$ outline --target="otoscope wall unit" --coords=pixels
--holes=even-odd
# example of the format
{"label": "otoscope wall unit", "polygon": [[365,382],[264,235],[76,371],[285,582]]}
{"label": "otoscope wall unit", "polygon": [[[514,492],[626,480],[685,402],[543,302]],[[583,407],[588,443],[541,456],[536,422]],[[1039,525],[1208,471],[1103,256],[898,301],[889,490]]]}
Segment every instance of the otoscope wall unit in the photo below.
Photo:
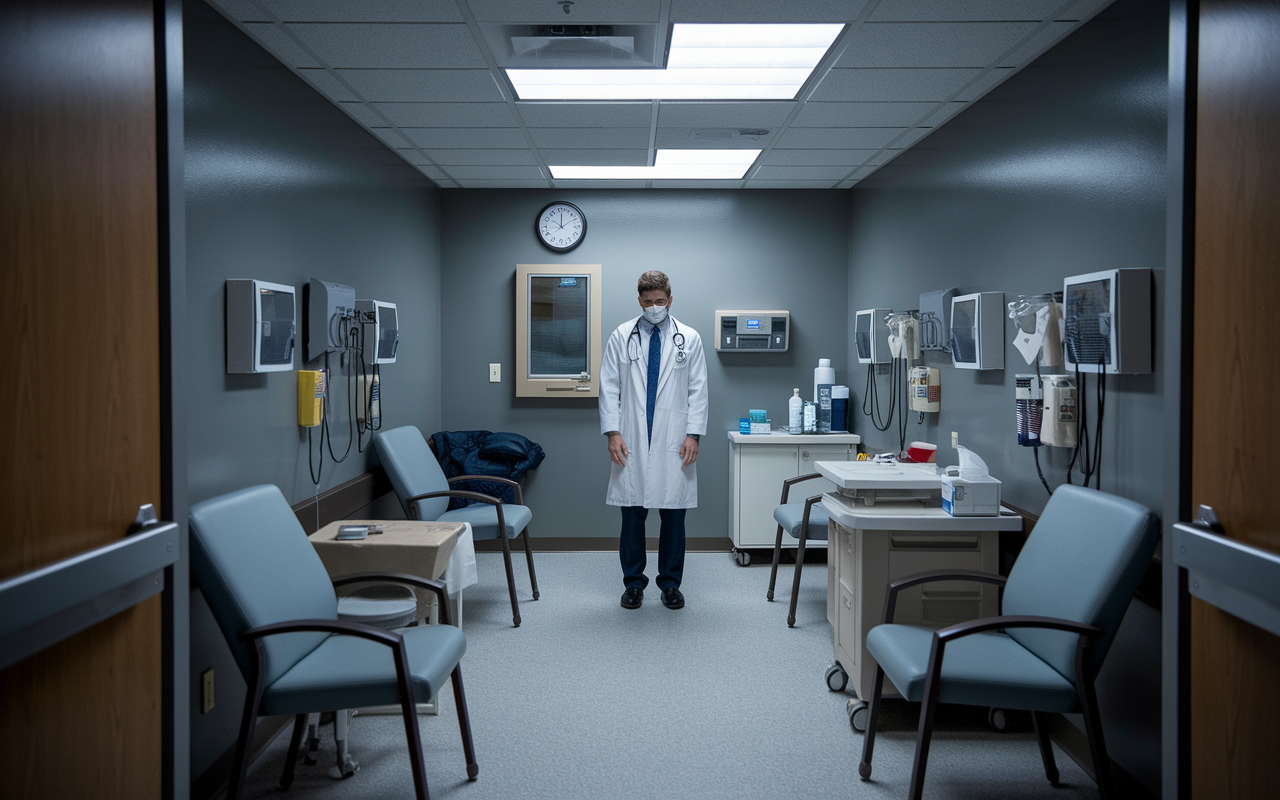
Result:
{"label": "otoscope wall unit", "polygon": [[226,313],[225,318],[226,372],[236,374],[290,371],[293,367],[297,317],[294,286],[251,279],[228,279],[226,283]]}
{"label": "otoscope wall unit", "polygon": [[983,370],[1004,368],[1004,325],[1005,313],[1002,292],[981,292],[953,297],[951,305],[951,327],[950,334],[952,361],[956,368]]}
{"label": "otoscope wall unit", "polygon": [[1067,277],[1064,281],[1063,296],[1066,361],[1068,368],[1090,373],[1150,373],[1153,369],[1152,310],[1152,274],[1149,268],[1124,268]]}

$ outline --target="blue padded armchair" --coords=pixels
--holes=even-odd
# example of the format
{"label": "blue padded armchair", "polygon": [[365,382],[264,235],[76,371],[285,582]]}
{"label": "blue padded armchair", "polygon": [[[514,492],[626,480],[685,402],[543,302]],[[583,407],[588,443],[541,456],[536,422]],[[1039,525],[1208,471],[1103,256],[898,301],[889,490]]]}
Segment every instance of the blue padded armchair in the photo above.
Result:
{"label": "blue padded armchair", "polygon": [[787,622],[789,627],[793,627],[795,623],[798,595],[806,543],[810,539],[826,541],[828,537],[828,526],[829,516],[820,504],[821,494],[807,498],[804,502],[788,503],[790,487],[798,483],[822,477],[818,472],[783,480],[780,505],[775,508],[773,516],[778,525],[767,597],[769,601],[773,600],[777,573],[782,547],[782,540],[784,531],[799,540],[795,561],[791,599]]}
{"label": "blue padded armchair", "polygon": [[[442,583],[407,575],[372,573],[347,576],[331,583],[324,566],[279,488],[264,484],[198,503],[190,511],[192,571],[249,685],[227,797],[235,800],[244,782],[256,719],[263,715],[294,714],[295,726],[282,785],[289,786],[308,712],[398,703],[402,707],[417,798],[428,797],[416,704],[434,698],[447,676],[452,678],[469,779],[474,780],[478,773],[459,663],[466,646],[462,631],[448,624],[447,597]],[[371,580],[393,580],[426,588],[439,595],[443,624],[391,630],[338,620],[334,586]]]}
{"label": "blue padded armchair", "polygon": [[[922,705],[908,798],[920,800],[936,706],[940,702],[1031,710],[1047,780],[1056,785],[1058,774],[1042,714],[1054,712],[1083,714],[1101,797],[1110,796],[1110,773],[1093,682],[1156,546],[1159,526],[1149,509],[1130,500],[1067,484],[1056,488],[1007,579],[981,572],[953,571],[919,574],[889,584],[884,624],[869,631],[866,646],[878,665],[866,730],[860,775],[869,780],[883,681],[886,674],[904,698]],[[1002,616],[963,622],[936,631],[916,626],[891,624],[898,591],[927,582],[960,579],[1004,586]]]}
{"label": "blue padded armchair", "polygon": [[[414,426],[402,426],[379,434],[373,439],[378,456],[409,519],[470,523],[475,540],[496,539],[501,540],[514,624],[517,628],[521,621],[516,595],[509,541],[519,535],[523,538],[534,601],[539,597],[528,529],[533,514],[523,503],[520,486],[517,482],[499,477],[464,475],[448,479],[419,429]],[[453,482],[484,480],[510,485],[515,491],[516,504],[508,504],[485,494],[451,489]],[[471,500],[479,503],[451,511],[447,510],[450,496]]]}

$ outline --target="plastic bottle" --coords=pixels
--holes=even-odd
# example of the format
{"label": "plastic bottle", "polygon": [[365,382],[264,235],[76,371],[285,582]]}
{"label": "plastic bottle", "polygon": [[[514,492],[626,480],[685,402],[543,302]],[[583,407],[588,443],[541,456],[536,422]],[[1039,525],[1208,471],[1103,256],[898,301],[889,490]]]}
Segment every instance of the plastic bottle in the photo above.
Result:
{"label": "plastic bottle", "polygon": [[819,359],[819,364],[814,373],[814,380],[815,386],[814,401],[817,408],[817,432],[822,433],[829,433],[831,429],[832,410],[831,401],[831,387],[834,382],[835,373],[831,365],[830,359]]}
{"label": "plastic bottle", "polygon": [[788,432],[791,434],[800,434],[802,431],[802,426],[803,408],[804,402],[799,393],[799,388],[793,388],[793,397],[788,400]]}

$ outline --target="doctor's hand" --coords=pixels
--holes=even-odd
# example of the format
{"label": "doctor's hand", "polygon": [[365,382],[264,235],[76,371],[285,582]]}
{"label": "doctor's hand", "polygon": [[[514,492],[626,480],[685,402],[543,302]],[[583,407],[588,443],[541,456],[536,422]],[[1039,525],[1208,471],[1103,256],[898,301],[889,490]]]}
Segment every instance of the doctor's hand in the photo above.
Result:
{"label": "doctor's hand", "polygon": [[695,463],[698,454],[699,446],[698,442],[690,437],[686,437],[679,451],[682,461],[682,466],[687,467]]}
{"label": "doctor's hand", "polygon": [[611,433],[608,437],[608,449],[610,456],[612,462],[621,466],[626,466],[626,457],[629,456],[629,451],[620,433]]}

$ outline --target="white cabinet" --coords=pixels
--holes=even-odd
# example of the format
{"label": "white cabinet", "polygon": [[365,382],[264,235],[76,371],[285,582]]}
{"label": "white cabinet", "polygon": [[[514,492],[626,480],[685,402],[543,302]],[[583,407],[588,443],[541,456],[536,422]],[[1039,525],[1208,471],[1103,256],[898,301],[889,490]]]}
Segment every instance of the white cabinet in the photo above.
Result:
{"label": "white cabinet", "polygon": [[[729,534],[736,550],[774,548],[777,526],[772,513],[780,502],[783,480],[816,472],[815,461],[842,461],[855,459],[860,437],[855,434],[800,435],[780,434],[748,435],[729,431],[730,465],[730,495]],[[806,498],[836,489],[834,485],[823,477],[793,485],[788,502],[803,502]],[[784,536],[784,545],[795,547],[797,540]],[[820,541],[810,541],[807,546],[820,547],[825,544]]]}

